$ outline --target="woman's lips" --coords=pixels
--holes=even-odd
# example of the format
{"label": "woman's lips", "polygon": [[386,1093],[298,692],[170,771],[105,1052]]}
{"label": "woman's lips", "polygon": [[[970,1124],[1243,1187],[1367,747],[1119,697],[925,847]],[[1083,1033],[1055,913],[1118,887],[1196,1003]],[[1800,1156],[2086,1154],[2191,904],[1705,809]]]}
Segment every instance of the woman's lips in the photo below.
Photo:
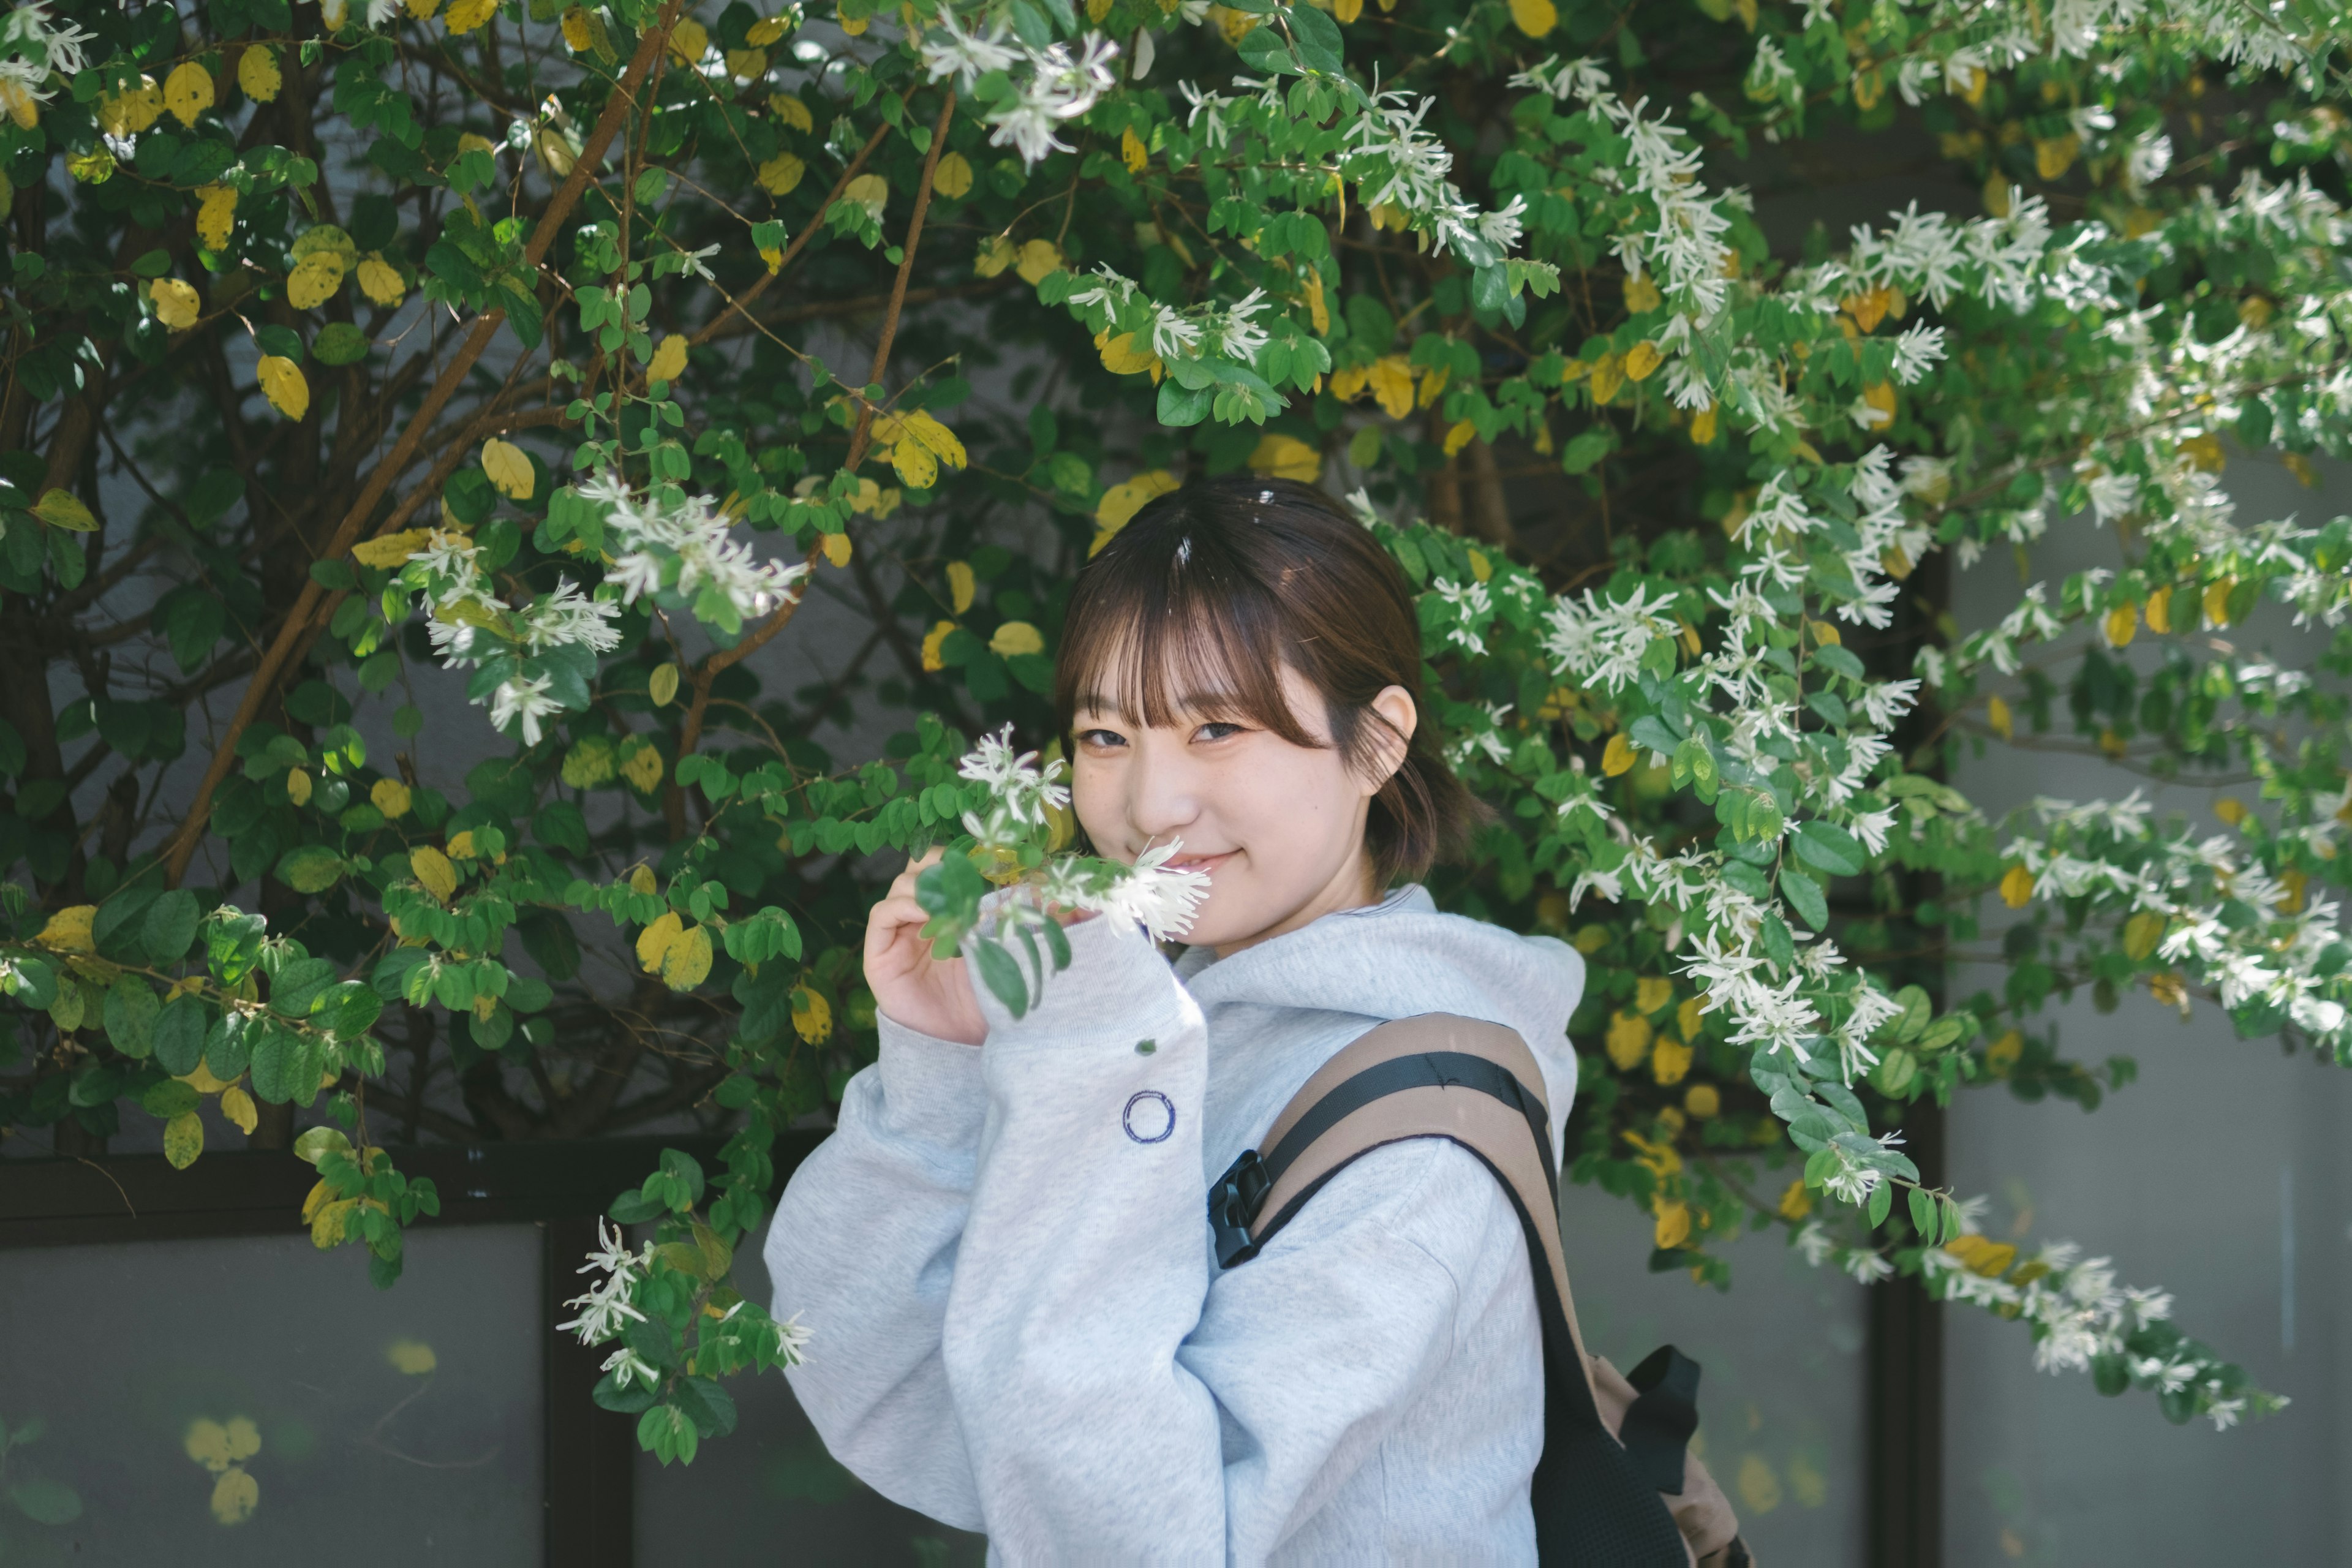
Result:
{"label": "woman's lips", "polygon": [[1183,856],[1166,862],[1166,868],[1173,871],[1213,873],[1226,864],[1237,851],[1227,851],[1207,856]]}

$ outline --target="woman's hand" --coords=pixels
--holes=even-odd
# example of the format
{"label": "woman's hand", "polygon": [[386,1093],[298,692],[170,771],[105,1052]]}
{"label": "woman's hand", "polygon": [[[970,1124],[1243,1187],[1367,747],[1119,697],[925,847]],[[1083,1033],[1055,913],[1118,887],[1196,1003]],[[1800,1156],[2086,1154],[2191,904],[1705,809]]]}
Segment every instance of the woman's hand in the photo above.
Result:
{"label": "woman's hand", "polygon": [[944,851],[935,847],[920,859],[910,862],[870,912],[864,951],[865,975],[881,1011],[901,1025],[935,1037],[977,1047],[986,1038],[987,1026],[973,993],[963,959],[938,960],[920,931],[929,916],[915,898],[916,881],[921,871],[939,861]]}

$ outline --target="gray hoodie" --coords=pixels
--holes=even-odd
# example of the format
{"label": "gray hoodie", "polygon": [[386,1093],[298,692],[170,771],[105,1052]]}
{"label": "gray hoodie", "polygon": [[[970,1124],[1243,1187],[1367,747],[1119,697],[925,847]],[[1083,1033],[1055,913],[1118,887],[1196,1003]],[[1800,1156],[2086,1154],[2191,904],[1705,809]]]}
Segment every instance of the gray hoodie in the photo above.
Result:
{"label": "gray hoodie", "polygon": [[982,992],[990,1034],[979,1050],[883,1022],[879,1060],[848,1084],[837,1131],[804,1163],[785,1191],[765,1247],[780,1317],[798,1313],[814,1336],[792,1386],[835,1457],[883,1494],[951,1525],[989,1533],[994,1556],[1013,1563],[1534,1562],[1528,1483],[1542,1446],[1542,1352],[1523,1232],[1499,1184],[1472,1154],[1442,1140],[1410,1141],[1370,1152],[1328,1184],[1252,1263],[1219,1272],[1205,1215],[1207,1184],[1262,1137],[1293,1093],[1333,1053],[1380,1021],[1441,1011],[1516,1028],[1543,1064],[1556,1146],[1577,1080],[1565,1026],[1583,986],[1582,960],[1566,945],[1443,914],[1418,887],[1219,960],[1193,948],[1171,969],[1138,931],[1108,918],[1072,928],[1073,962],[1019,1021]]}

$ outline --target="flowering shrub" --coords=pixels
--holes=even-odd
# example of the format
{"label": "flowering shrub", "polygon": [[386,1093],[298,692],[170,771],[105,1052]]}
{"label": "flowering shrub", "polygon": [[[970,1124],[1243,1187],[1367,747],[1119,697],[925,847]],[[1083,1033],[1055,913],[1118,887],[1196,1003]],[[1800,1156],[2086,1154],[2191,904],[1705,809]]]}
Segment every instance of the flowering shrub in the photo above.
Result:
{"label": "flowering shrub", "polygon": [[[1920,1101],[1992,1086],[2095,1104],[2127,1075],[2066,1060],[2039,1017],[2053,995],[2226,1013],[2238,1031],[2346,1059],[2343,687],[2352,521],[2239,520],[2218,475],[2264,452],[2303,476],[2347,433],[2345,23],[2307,0],[1935,0],[1626,8],[1539,0],[988,0],[718,11],[670,0],[228,0],[76,14],[28,0],[0,25],[0,193],[9,268],[0,431],[0,864],[1,1121],[84,1152],[133,1124],[184,1166],[225,1124],[317,1164],[310,1233],[396,1278],[404,1226],[438,1205],[390,1151],[417,1138],[575,1136],[687,1122],[728,1133],[717,1174],[674,1152],[611,1215],[650,1234],[605,1243],[569,1327],[612,1351],[599,1392],[666,1461],[732,1425],[719,1377],[802,1354],[801,1336],[735,1293],[731,1255],[764,1219],[777,1131],[823,1110],[874,1047],[856,935],[891,852],[950,849],[921,889],[935,927],[1017,1009],[1065,955],[1055,910],[1098,910],[1175,933],[1198,889],[1182,875],[1057,856],[1067,828],[1044,700],[1067,582],[1091,549],[1183,474],[1254,468],[1345,492],[1415,585],[1448,755],[1499,816],[1435,890],[1451,908],[1570,938],[1591,961],[1574,1173],[1640,1207],[1663,1266],[1727,1282],[1719,1239],[1776,1226],[1808,1257],[2027,1320],[2040,1363],[2223,1425],[2275,1404],[2097,1258],[1988,1239],[1974,1199],[1923,1183],[1900,1131]],[[2136,793],[1988,820],[1947,778],[1964,752],[2058,731],[2141,775],[2253,779],[2220,835],[2158,819]],[[1951,174],[1882,221],[1774,242],[1742,182],[1767,153],[1889,132],[1936,148]],[[2011,615],[1966,634],[1938,618],[1940,585],[2080,513],[2114,534],[2115,566],[2027,587]],[[2328,650],[2290,667],[2250,642],[2258,606]],[[469,768],[447,713],[461,688],[504,748]],[[1999,993],[1948,994],[1957,959],[2005,964]]]}

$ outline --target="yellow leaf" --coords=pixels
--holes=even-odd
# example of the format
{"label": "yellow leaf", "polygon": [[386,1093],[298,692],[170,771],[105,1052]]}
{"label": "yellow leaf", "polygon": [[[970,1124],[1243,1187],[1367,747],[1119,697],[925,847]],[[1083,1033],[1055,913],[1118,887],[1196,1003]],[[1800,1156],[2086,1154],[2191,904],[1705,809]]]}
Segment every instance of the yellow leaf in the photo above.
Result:
{"label": "yellow leaf", "polygon": [[1737,1482],[1741,1500],[1748,1510],[1757,1515],[1767,1514],[1778,1507],[1782,1500],[1781,1487],[1770,1464],[1759,1455],[1751,1453],[1743,1457],[1737,1477]]}
{"label": "yellow leaf", "polygon": [[1124,332],[1112,336],[1106,336],[1098,350],[1104,367],[1116,374],[1125,375],[1150,371],[1161,363],[1159,356],[1139,342],[1135,333]]}
{"label": "yellow leaf", "polygon": [[2229,601],[2237,584],[2233,577],[2223,577],[2208,585],[2203,592],[2201,605],[2205,620],[2215,626],[2225,626],[2230,623]]}
{"label": "yellow leaf", "polygon": [[440,0],[405,0],[406,10],[412,18],[418,21],[426,21],[431,19],[439,8]]}
{"label": "yellow leaf", "polygon": [[836,22],[845,33],[852,37],[863,36],[870,24],[870,18],[866,17],[853,18],[837,16]]}
{"label": "yellow leaf", "polygon": [[1604,1038],[1605,1048],[1612,1064],[1621,1071],[1630,1071],[1641,1063],[1649,1049],[1654,1032],[1650,1023],[1637,1014],[1620,1010],[1613,1013]]}
{"label": "yellow leaf", "polygon": [[765,50],[753,48],[726,51],[725,62],[729,74],[737,80],[751,81],[764,76],[768,70],[769,59]]}
{"label": "yellow leaf", "polygon": [[1696,1084],[1686,1092],[1683,1106],[1692,1117],[1701,1120],[1711,1119],[1720,1113],[1720,1093],[1713,1085]]}
{"label": "yellow leaf", "polygon": [[412,870],[418,883],[446,905],[458,887],[457,872],[449,858],[439,850],[428,846],[420,846],[412,850],[409,858]]}
{"label": "yellow leaf", "polygon": [[[773,93],[766,100],[770,110],[786,127],[804,132],[814,132],[814,122],[812,113],[803,100],[793,93]],[[761,23],[751,29],[751,41],[761,47],[774,39],[760,37],[761,30],[772,25],[777,26],[781,37],[781,23]],[[947,158],[943,158],[941,167],[945,167]],[[957,154],[949,154],[948,158],[956,158]]]}
{"label": "yellow leaf", "polygon": [[2281,462],[2295,479],[2302,487],[2307,489],[2316,488],[2320,481],[2318,471],[2306,457],[2301,453],[2289,452],[2281,454]]}
{"label": "yellow leaf", "polygon": [[783,260],[783,253],[780,247],[768,247],[759,248],[758,254],[766,267],[769,275],[773,276],[779,273]]}
{"label": "yellow leaf", "polygon": [[1369,369],[1369,386],[1384,412],[1393,418],[1402,418],[1412,410],[1414,396],[1413,376],[1409,362],[1404,355],[1387,355],[1375,362]]}
{"label": "yellow leaf", "polygon": [[795,18],[792,16],[779,16],[761,19],[751,26],[747,31],[747,41],[754,47],[765,47],[782,39],[790,29]]}
{"label": "yellow leaf", "polygon": [[659,969],[661,980],[673,991],[688,991],[701,984],[709,975],[713,960],[713,946],[708,929],[698,924],[687,929],[668,942],[662,952]]}
{"label": "yellow leaf", "polygon": [[172,1117],[165,1126],[163,1143],[167,1161],[175,1169],[185,1169],[196,1160],[202,1152],[205,1134],[201,1118],[195,1110],[187,1110]]}
{"label": "yellow leaf", "polygon": [[1450,367],[1425,369],[1419,378],[1416,402],[1420,408],[1426,409],[1434,405],[1450,380]]}
{"label": "yellow leaf", "polygon": [[684,927],[679,915],[673,910],[665,912],[640,933],[635,944],[635,952],[642,968],[648,973],[658,973],[662,968],[664,957],[670,944],[681,936]]}
{"label": "yellow leaf", "polygon": [[[186,1083],[202,1094],[214,1094],[223,1092],[229,1085],[215,1076],[207,1067],[200,1062],[194,1070],[180,1077],[178,1080]],[[192,994],[198,988],[192,984],[188,988]]]}
{"label": "yellow leaf", "polygon": [[2226,455],[2218,436],[2210,433],[2182,440],[2177,448],[2180,454],[2189,458],[2200,470],[2212,473],[2222,472],[2226,465]]}
{"label": "yellow leaf", "polygon": [[1652,1068],[1656,1082],[1662,1086],[1670,1086],[1680,1081],[1687,1073],[1694,1056],[1693,1047],[1661,1037],[1656,1043],[1652,1057]]}
{"label": "yellow leaf", "polygon": [[184,1436],[184,1450],[191,1460],[215,1473],[223,1471],[233,1462],[228,1456],[228,1436],[223,1425],[208,1418],[199,1418],[191,1423]]}
{"label": "yellow leaf", "polygon": [[396,820],[408,813],[412,805],[412,792],[404,782],[392,778],[381,778],[371,787],[370,801],[387,820]]}
{"label": "yellow leaf", "polygon": [[969,609],[976,595],[976,580],[973,569],[968,562],[955,561],[946,564],[945,573],[950,590],[950,603],[953,613],[961,615]]}
{"label": "yellow leaf", "polygon": [[921,646],[921,666],[926,672],[938,672],[945,668],[943,658],[943,645],[948,636],[957,629],[954,621],[940,620],[926,634]]}
{"label": "yellow leaf", "polygon": [[992,637],[989,646],[992,651],[1004,658],[1042,653],[1045,646],[1041,632],[1031,623],[1016,620],[1003,623]]}
{"label": "yellow leaf", "polygon": [[289,769],[286,780],[286,792],[289,800],[297,806],[306,805],[313,794],[314,785],[310,774],[302,769]]}
{"label": "yellow leaf", "polygon": [[1471,548],[1466,551],[1473,577],[1476,582],[1485,583],[1491,579],[1493,569],[1492,562],[1485,552],[1475,548]]}
{"label": "yellow leaf", "polygon": [[334,1190],[327,1181],[321,1179],[316,1182],[306,1196],[299,1216],[302,1223],[307,1226],[314,1220],[319,1210],[333,1198]]}
{"label": "yellow leaf", "polygon": [[1017,254],[1009,238],[1002,234],[990,236],[982,241],[975,259],[974,271],[977,276],[987,279],[997,277],[1013,264]]}
{"label": "yellow leaf", "polygon": [[2015,196],[2015,186],[2004,176],[1997,171],[1988,176],[1981,190],[1981,199],[1989,214],[1995,218],[2006,218],[2010,214]]}
{"label": "yellow leaf", "polygon": [[233,187],[215,184],[197,188],[195,194],[199,202],[196,227],[199,239],[210,250],[223,249],[229,240],[238,195]]}
{"label": "yellow leaf", "polygon": [[2126,923],[2123,935],[2123,945],[2127,955],[2136,962],[2147,959],[2155,950],[2167,930],[2168,918],[2158,911],[2145,910],[2132,916]]}
{"label": "yellow leaf", "polygon": [[1572,939],[1571,944],[1580,953],[1590,956],[1608,945],[1612,935],[1606,926],[1594,923],[1580,928]]}
{"label": "yellow leaf", "polygon": [[2214,816],[2229,826],[2235,826],[2243,822],[2250,814],[2243,803],[2236,798],[2224,796],[2215,801],[2211,808]]}
{"label": "yellow leaf", "polygon": [[150,286],[149,294],[157,319],[172,331],[186,331],[197,323],[200,313],[200,298],[194,286],[180,279],[165,278],[157,279]]}
{"label": "yellow leaf", "polygon": [[848,566],[853,555],[853,542],[847,532],[824,534],[821,546],[826,560],[837,569]]}
{"label": "yellow leaf", "polygon": [[[891,444],[888,461],[905,486],[916,489],[929,489],[937,481],[939,461],[921,443],[912,440]],[[830,539],[827,551],[830,556]]]}
{"label": "yellow leaf", "polygon": [[[462,35],[478,28],[492,19],[498,9],[499,0],[454,0],[444,19],[446,29],[451,35]],[[671,36],[671,50],[675,56],[678,32],[695,23],[681,23]],[[680,63],[691,63],[691,58],[699,57],[698,47],[694,56]]]}
{"label": "yellow leaf", "polygon": [[2001,697],[1995,695],[1989,699],[1987,708],[1988,725],[2005,741],[2013,737],[2013,718],[2009,706]]}
{"label": "yellow leaf", "polygon": [[2145,607],[2146,619],[2150,630],[2159,634],[2168,634],[2171,629],[2169,618],[2169,605],[2173,591],[2169,585],[2158,588],[2150,594]]}
{"label": "yellow leaf", "polygon": [[1654,1236],[1655,1246],[1660,1249],[1670,1249],[1681,1247],[1688,1239],[1691,1228],[1691,1215],[1687,1205],[1679,1201],[1661,1203],[1656,1211]]}
{"label": "yellow leaf", "polygon": [[619,765],[622,778],[640,794],[649,795],[661,784],[664,773],[664,764],[658,747],[640,737],[633,737],[638,743],[633,748],[625,745],[625,754]]}
{"label": "yellow leaf", "polygon": [[1894,417],[1896,403],[1895,389],[1891,382],[1879,382],[1864,386],[1861,399],[1864,405],[1882,417],[1874,422],[1880,424],[1890,423]]}
{"label": "yellow leaf", "polygon": [[2076,135],[2070,133],[2057,138],[2037,139],[2034,142],[2036,171],[2039,177],[2045,181],[2054,181],[2062,177],[2071,166],[2080,150],[2080,140]]}
{"label": "yellow leaf", "polygon": [[941,158],[934,172],[934,188],[937,193],[950,199],[961,198],[969,193],[973,184],[973,171],[968,159],[961,153],[949,153]]}
{"label": "yellow leaf", "polygon": [[1644,340],[1627,352],[1624,361],[1624,368],[1627,378],[1636,384],[1644,381],[1658,369],[1663,361],[1663,354],[1654,342],[1648,340]]}
{"label": "yellow leaf", "polygon": [[180,64],[167,77],[163,86],[163,104],[184,126],[193,126],[197,117],[215,104],[215,95],[212,76],[199,63],[190,59]]}
{"label": "yellow leaf", "polygon": [[89,953],[95,952],[91,931],[96,909],[95,905],[78,905],[62,909],[51,915],[36,939],[37,943],[53,951]]}
{"label": "yellow leaf", "polygon": [[150,128],[163,112],[163,98],[161,89],[152,77],[142,75],[137,87],[118,95],[103,96],[99,100],[98,119],[101,129],[117,137],[142,132]]}
{"label": "yellow leaf", "polygon": [[667,662],[654,668],[649,677],[648,695],[656,707],[667,706],[675,697],[680,682],[681,675],[677,664]]}
{"label": "yellow leaf", "polygon": [[1781,1217],[1793,1223],[1803,1219],[1810,1214],[1812,1205],[1811,1197],[1802,1179],[1791,1180],[1776,1205],[1776,1210]]}
{"label": "yellow leaf", "polygon": [[1509,0],[1509,10],[1513,21],[1522,33],[1532,38],[1540,38],[1549,35],[1557,25],[1558,16],[1553,0]]}
{"label": "yellow leaf", "polygon": [[1032,239],[1020,247],[1014,269],[1023,280],[1034,286],[1063,266],[1063,254],[1055,245],[1044,239]]}
{"label": "yellow leaf", "polygon": [[437,1368],[437,1356],[429,1344],[404,1338],[394,1342],[386,1348],[386,1360],[401,1373],[413,1376],[429,1374]]}
{"label": "yellow leaf", "polygon": [[2126,604],[2112,609],[2104,619],[2104,629],[2106,639],[2111,646],[2118,648],[2127,646],[2133,639],[2137,630],[2137,614],[2135,605]]}
{"label": "yellow leaf", "polygon": [[1718,423],[1718,414],[1716,406],[1711,405],[1692,416],[1689,431],[1693,442],[1700,447],[1710,445],[1716,437]]}
{"label": "yellow leaf", "polygon": [[850,205],[863,208],[870,221],[879,223],[887,205],[889,191],[887,181],[879,174],[867,174],[857,176],[845,186],[840,199]]}
{"label": "yellow leaf", "polygon": [[467,829],[452,836],[446,841],[446,852],[452,861],[478,858],[478,852],[472,830]]}
{"label": "yellow leaf", "polygon": [[1695,1042],[1699,1037],[1703,1022],[1704,1008],[1702,997],[1694,996],[1685,1000],[1677,1009],[1676,1023],[1683,1040]]}
{"label": "yellow leaf", "polygon": [[345,1239],[350,1220],[358,1208],[357,1200],[345,1198],[328,1203],[312,1217],[310,1228],[314,1247],[320,1250],[330,1249]]}
{"label": "yellow leaf", "polygon": [[411,529],[367,541],[353,548],[352,553],[362,564],[379,569],[395,569],[404,563],[408,556],[429,542],[434,531],[427,529]]}
{"label": "yellow leaf", "polygon": [[1450,458],[1465,447],[1475,436],[1475,425],[1466,419],[1457,421],[1446,431],[1442,444],[1444,455]]}
{"label": "yellow leaf", "polygon": [[1311,483],[1320,476],[1323,457],[1318,449],[1289,436],[1270,433],[1262,437],[1246,461],[1250,469],[1258,474]]}
{"label": "yellow leaf", "polygon": [[1170,470],[1156,468],[1108,488],[1095,510],[1097,534],[1089,550],[1090,556],[1101,549],[1142,507],[1157,497],[1179,489],[1180,482]]}
{"label": "yellow leaf", "polygon": [[341,258],[331,251],[313,252],[292,269],[287,279],[287,300],[295,309],[307,310],[323,304],[333,296],[342,282],[345,270]]}
{"label": "yellow leaf", "polygon": [[1335,19],[1341,24],[1352,24],[1360,16],[1363,0],[1333,0],[1331,12]]}
{"label": "yellow leaf", "polygon": [[1628,281],[1622,291],[1628,312],[1638,314],[1657,309],[1663,301],[1662,293],[1648,276],[1644,275]]}
{"label": "yellow leaf", "polygon": [[757,181],[762,189],[774,195],[787,195],[796,188],[805,174],[805,163],[798,155],[787,152],[778,153],[761,163],[757,172]]}
{"label": "yellow leaf", "polygon": [[561,29],[567,47],[574,53],[586,53],[592,48],[594,37],[591,17],[588,12],[577,5],[565,11],[561,21]]}
{"label": "yellow leaf", "polygon": [[1602,354],[1592,365],[1590,377],[1590,388],[1595,405],[1608,404],[1622,387],[1625,379],[1622,357],[1613,351]]}
{"label": "yellow leaf", "polygon": [[117,166],[116,161],[110,150],[101,146],[87,153],[68,156],[67,164],[68,173],[76,182],[92,184],[102,184],[111,177]]}
{"label": "yellow leaf", "polygon": [[1137,135],[1131,127],[1121,132],[1121,155],[1126,167],[1132,173],[1139,173],[1148,165],[1149,151],[1146,143]]}
{"label": "yellow leaf", "polygon": [[706,26],[691,17],[683,17],[674,25],[667,40],[667,51],[674,63],[691,68],[699,62],[709,47],[709,36]]}
{"label": "yellow leaf", "polygon": [[233,1086],[221,1090],[219,1105],[224,1117],[246,1134],[252,1135],[257,1124],[257,1109],[251,1096],[242,1088]]}
{"label": "yellow leaf", "polygon": [[1672,999],[1673,986],[1671,980],[1661,976],[1646,976],[1637,979],[1635,1004],[1636,1010],[1644,1016],[1655,1013]]}
{"label": "yellow leaf", "polygon": [[495,489],[512,499],[530,500],[535,488],[535,477],[530,460],[519,447],[503,439],[492,438],[485,443],[480,458],[482,470]]}
{"label": "yellow leaf", "polygon": [[2032,899],[2036,884],[2036,878],[2022,863],[2011,866],[2000,883],[2000,893],[2007,906],[2013,909],[2023,907]]}
{"label": "yellow leaf", "polygon": [[649,381],[667,383],[676,381],[687,367],[688,344],[683,334],[672,333],[664,337],[648,363],[646,374]]}
{"label": "yellow leaf", "polygon": [[2014,1244],[1995,1242],[1983,1236],[1971,1234],[1959,1237],[1945,1244],[1942,1250],[1958,1259],[1972,1272],[1989,1278],[1996,1278],[2006,1272],[2014,1262],[2019,1250]]}
{"label": "yellow leaf", "polygon": [[633,892],[642,895],[650,895],[656,892],[657,885],[655,876],[650,868],[641,863],[633,868],[627,879],[627,883]]}
{"label": "yellow leaf", "polygon": [[2280,881],[2284,890],[2275,906],[2280,912],[2290,915],[2301,912],[2305,906],[2308,884],[2308,875],[2299,868],[2290,868],[2280,872]]}
{"label": "yellow leaf", "polygon": [[1603,753],[1602,769],[1604,775],[1613,777],[1630,772],[1637,760],[1637,751],[1630,740],[1622,731],[1612,735]]}
{"label": "yellow leaf", "polygon": [[790,995],[794,1030],[803,1041],[812,1045],[820,1044],[831,1036],[833,1025],[831,1007],[825,998],[806,986],[797,986]]}
{"label": "yellow leaf", "polygon": [[287,418],[299,422],[305,416],[310,403],[310,388],[301,372],[290,359],[276,355],[262,355],[258,361],[257,374],[260,387],[269,404]]}
{"label": "yellow leaf", "polygon": [[398,306],[404,298],[405,286],[396,269],[377,257],[372,256],[360,263],[357,268],[357,281],[362,291],[372,302],[387,307]]}

